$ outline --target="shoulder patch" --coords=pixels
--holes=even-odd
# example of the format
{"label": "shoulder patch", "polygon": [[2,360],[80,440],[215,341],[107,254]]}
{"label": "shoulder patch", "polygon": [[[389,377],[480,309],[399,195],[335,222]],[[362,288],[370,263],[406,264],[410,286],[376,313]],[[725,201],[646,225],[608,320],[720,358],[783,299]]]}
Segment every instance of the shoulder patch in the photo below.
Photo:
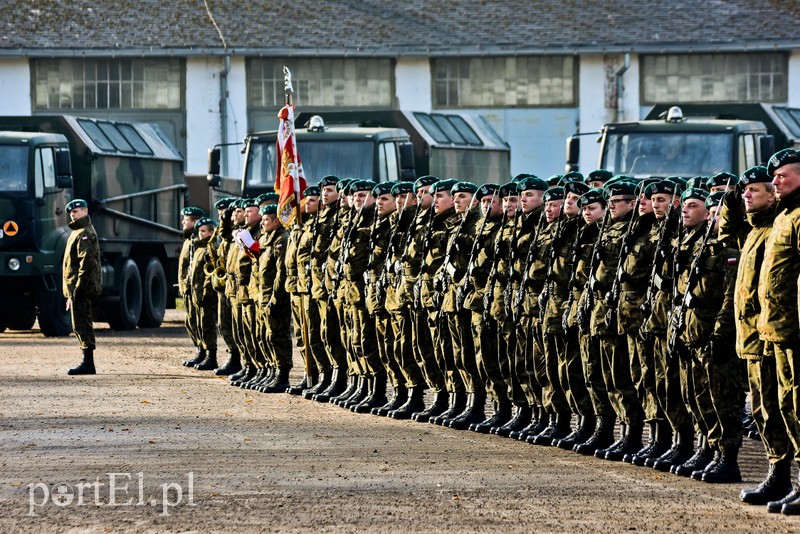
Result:
{"label": "shoulder patch", "polygon": [[737,265],[738,261],[738,258],[736,257],[728,257],[727,260],[728,265]]}

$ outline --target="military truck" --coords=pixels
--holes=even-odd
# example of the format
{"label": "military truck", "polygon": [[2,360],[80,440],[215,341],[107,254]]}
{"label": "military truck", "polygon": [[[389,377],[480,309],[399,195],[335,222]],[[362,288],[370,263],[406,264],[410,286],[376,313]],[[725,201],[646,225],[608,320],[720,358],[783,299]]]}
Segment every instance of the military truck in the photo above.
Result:
{"label": "military truck", "polygon": [[96,320],[105,321],[115,330],[160,326],[167,304],[174,304],[174,284],[177,278],[177,259],[182,241],[179,226],[179,211],[186,204],[182,157],[156,126],[67,116],[35,116],[31,117],[0,117],[0,287],[0,329],[30,329],[37,317],[42,331],[47,336],[67,335],[72,329],[62,292],[62,261],[69,230],[69,217],[63,208],[73,197],[87,200],[93,224],[97,231],[102,257],[103,293],[96,303]]}
{"label": "military truck", "polygon": [[[413,180],[420,175],[431,174],[444,178],[456,178],[481,183],[486,181],[503,182],[510,180],[510,149],[486,121],[466,115],[387,110],[381,111],[303,112],[295,120],[298,150],[308,184],[316,184],[322,177],[333,174],[342,178],[356,177],[376,181]],[[251,196],[273,190],[277,166],[276,142],[277,130],[248,134],[244,141],[244,157],[243,176],[239,179],[220,178],[221,145],[209,150],[209,183],[220,190],[220,195],[233,194]]]}
{"label": "military truck", "polygon": [[[750,167],[764,162],[778,149],[800,145],[800,110],[781,106],[761,104],[732,104],[728,105],[686,105],[678,106],[656,105],[643,121],[605,124],[599,132],[591,132],[599,135],[600,151],[598,168],[604,168],[615,174],[623,174],[641,178],[655,176],[710,176],[723,171],[739,174]],[[580,150],[580,136],[589,134],[578,133],[567,139],[567,170],[577,170]]]}

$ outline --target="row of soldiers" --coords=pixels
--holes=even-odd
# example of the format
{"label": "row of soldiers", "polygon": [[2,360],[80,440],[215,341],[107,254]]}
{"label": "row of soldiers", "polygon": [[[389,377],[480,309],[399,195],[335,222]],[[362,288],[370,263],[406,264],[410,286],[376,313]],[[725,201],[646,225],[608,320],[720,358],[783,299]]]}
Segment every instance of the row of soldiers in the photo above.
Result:
{"label": "row of soldiers", "polygon": [[[221,223],[218,229],[188,238],[194,259],[184,268],[191,282],[186,290],[199,313],[187,313],[187,326],[199,350],[196,358],[185,363],[204,369],[214,368],[217,325],[232,356],[217,374],[231,374],[231,384],[267,392],[285,391],[367,413],[495,434],[652,468],[712,483],[742,481],[737,458],[743,435],[744,380],[749,384],[754,418],[771,462],[768,475],[758,487],[742,490],[741,500],[789,514],[800,512],[800,495],[791,489],[791,459],[800,449],[800,427],[797,423],[798,392],[792,377],[797,332],[798,217],[793,210],[800,192],[800,152],[781,151],[764,167],[754,167],[739,177],[725,172],[709,177],[637,180],[598,169],[584,177],[577,171],[543,180],[527,173],[502,186],[422,177],[413,182],[383,183],[329,176],[304,192],[304,221],[285,231],[268,199],[223,199],[216,204]],[[306,372],[300,384],[289,386],[292,321]],[[782,187],[778,178],[797,164],[797,191]],[[194,227],[213,229],[213,219],[198,219]],[[433,392],[426,406],[424,391]]]}

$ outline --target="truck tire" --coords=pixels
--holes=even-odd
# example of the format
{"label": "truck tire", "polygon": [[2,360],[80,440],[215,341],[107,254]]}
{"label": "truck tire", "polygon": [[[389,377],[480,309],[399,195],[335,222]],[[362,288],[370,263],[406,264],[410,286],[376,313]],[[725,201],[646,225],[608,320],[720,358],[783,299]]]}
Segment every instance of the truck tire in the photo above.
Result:
{"label": "truck tire", "polygon": [[105,310],[106,319],[113,330],[130,330],[135,329],[140,317],[142,306],[142,284],[140,274],[135,262],[129,259],[125,261],[120,271],[117,289],[120,299],[108,305]]}
{"label": "truck tire", "polygon": [[38,311],[38,316],[39,326],[43,334],[48,337],[59,337],[69,335],[72,331],[72,324],[70,312],[66,310],[66,300],[63,296],[61,289],[62,285],[61,268],[53,277],[56,282],[56,291],[49,291],[43,281],[36,294],[36,303]]}
{"label": "truck tire", "polygon": [[160,260],[155,257],[151,257],[144,263],[139,265],[140,269],[142,282],[142,304],[141,315],[138,323],[138,327],[149,328],[159,327],[163,321],[166,307],[167,295],[167,285],[165,272]]}
{"label": "truck tire", "polygon": [[31,330],[33,327],[36,320],[36,305],[31,301],[27,299],[23,306],[13,314],[10,314],[6,319],[6,324],[9,330]]}

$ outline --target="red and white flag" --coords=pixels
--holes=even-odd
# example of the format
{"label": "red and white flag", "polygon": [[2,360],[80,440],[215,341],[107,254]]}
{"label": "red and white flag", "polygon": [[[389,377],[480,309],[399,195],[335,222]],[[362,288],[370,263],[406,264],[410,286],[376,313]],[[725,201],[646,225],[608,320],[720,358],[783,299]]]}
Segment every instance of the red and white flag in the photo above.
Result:
{"label": "red and white flag", "polygon": [[290,226],[298,208],[297,204],[302,198],[302,193],[306,187],[306,183],[300,158],[297,150],[294,126],[294,106],[286,104],[278,114],[280,121],[277,139],[277,148],[278,156],[275,190],[280,196],[278,204],[278,216],[284,226]]}

